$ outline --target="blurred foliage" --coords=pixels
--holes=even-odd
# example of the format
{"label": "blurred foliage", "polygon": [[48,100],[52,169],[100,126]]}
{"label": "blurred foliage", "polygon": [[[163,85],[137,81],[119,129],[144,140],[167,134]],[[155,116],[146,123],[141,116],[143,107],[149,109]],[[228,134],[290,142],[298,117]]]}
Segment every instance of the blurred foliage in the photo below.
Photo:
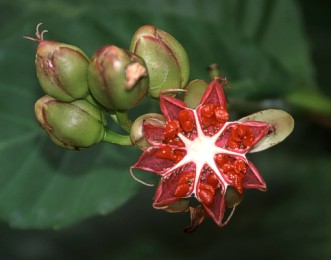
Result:
{"label": "blurred foliage", "polygon": [[[208,1],[170,0],[166,1],[46,0],[1,0],[0,7],[0,115],[1,120],[0,141],[0,217],[3,221],[0,227],[0,259],[135,259],[139,258],[174,259],[196,259],[218,257],[225,259],[329,259],[331,255],[331,153],[330,144],[331,112],[329,79],[330,37],[328,32],[326,4],[284,0],[236,0]],[[191,78],[207,79],[206,67],[213,62],[220,64],[222,76],[228,77],[232,88],[226,92],[233,103],[233,115],[241,116],[265,107],[282,108],[292,113],[296,121],[295,130],[289,139],[269,151],[253,154],[249,157],[260,170],[268,184],[269,192],[247,191],[244,199],[228,226],[220,230],[209,220],[192,235],[182,234],[179,230],[188,224],[189,216],[184,214],[169,214],[151,209],[154,188],[141,187],[129,175],[129,167],[139,156],[139,150],[102,144],[80,152],[66,151],[55,146],[37,124],[33,116],[33,103],[42,95],[35,76],[34,59],[36,44],[25,40],[21,36],[33,36],[36,23],[43,22],[43,28],[49,30],[45,38],[77,45],[91,56],[98,48],[110,43],[127,49],[135,29],[144,24],[152,24],[170,33],[181,42],[188,52],[191,62]],[[157,103],[146,101],[131,112],[131,117],[157,109]],[[51,228],[65,227],[54,232]],[[31,228],[49,228],[42,231]],[[95,214],[108,214],[102,217]]]}

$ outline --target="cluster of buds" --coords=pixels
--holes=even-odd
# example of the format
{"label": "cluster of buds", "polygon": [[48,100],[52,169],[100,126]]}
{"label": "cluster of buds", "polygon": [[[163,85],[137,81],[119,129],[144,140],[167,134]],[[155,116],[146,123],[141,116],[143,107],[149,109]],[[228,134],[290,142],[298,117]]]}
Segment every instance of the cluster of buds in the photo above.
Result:
{"label": "cluster of buds", "polygon": [[[130,133],[131,123],[127,115],[127,111],[137,105],[146,96],[158,99],[162,91],[172,88],[182,88],[186,85],[189,74],[189,64],[187,55],[182,45],[169,34],[153,26],[144,26],[137,30],[132,39],[129,49],[123,49],[114,45],[106,45],[95,52],[91,59],[79,47],[59,42],[44,40],[43,36],[46,31],[39,32],[40,23],[36,30],[36,38],[24,37],[28,39],[39,43],[36,53],[36,70],[38,79],[45,96],[39,99],[35,105],[35,114],[38,121],[54,142],[59,146],[70,149],[82,149],[102,141],[128,145],[132,144],[130,135],[126,137],[114,133],[108,129],[105,114],[109,114],[113,120]],[[136,143],[136,138],[133,133],[133,142]]]}
{"label": "cluster of buds", "polygon": [[[97,50],[91,59],[78,47],[62,43],[44,40],[43,35],[46,31],[39,32],[39,23],[36,34],[37,38],[25,37],[39,43],[36,55],[36,64],[37,76],[42,89],[46,95],[38,100],[35,105],[36,118],[55,144],[65,148],[79,150],[103,141],[121,145],[135,145],[144,152],[130,170],[132,177],[139,182],[149,185],[135,176],[132,169],[140,169],[153,172],[161,177],[153,202],[154,208],[172,212],[190,212],[191,223],[185,230],[190,233],[208,217],[221,227],[228,223],[236,207],[242,200],[245,189],[255,188],[265,192],[266,184],[256,167],[247,158],[246,153],[262,151],[284,140],[292,132],[294,125],[293,118],[285,111],[272,109],[261,111],[236,121],[229,121],[227,102],[223,88],[228,85],[227,80],[218,76],[218,71],[214,64],[210,73],[211,83],[198,79],[189,82],[189,63],[187,53],[179,42],[169,34],[153,26],[146,25],[138,29],[133,36],[129,49],[123,49],[113,45],[107,45]],[[150,113],[142,115],[132,122],[128,116],[128,110],[134,108],[145,96],[159,100],[162,114]],[[107,113],[113,121],[127,131],[127,135],[120,135],[108,129],[109,123],[106,118]],[[189,206],[192,197],[198,201],[198,207]],[[225,213],[226,209],[231,209],[230,215]]]}

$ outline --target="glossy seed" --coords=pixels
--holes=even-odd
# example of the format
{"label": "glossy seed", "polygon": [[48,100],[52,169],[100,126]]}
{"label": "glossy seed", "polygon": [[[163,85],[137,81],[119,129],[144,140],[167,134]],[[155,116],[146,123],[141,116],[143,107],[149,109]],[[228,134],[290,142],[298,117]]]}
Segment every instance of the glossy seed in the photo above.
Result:
{"label": "glossy seed", "polygon": [[198,196],[199,194],[199,197],[206,206],[210,206],[212,204],[214,196],[212,196],[214,195],[207,190],[202,190],[204,189],[200,190]]}
{"label": "glossy seed", "polygon": [[190,186],[186,183],[182,183],[184,184],[179,184],[176,189],[174,193],[175,196],[178,197],[183,197],[187,196],[188,192],[189,194]]}
{"label": "glossy seed", "polygon": [[209,118],[213,116],[214,114],[214,106],[216,105],[212,104],[206,104],[208,105],[203,105],[201,108],[200,112],[202,117],[206,117]]}
{"label": "glossy seed", "polygon": [[234,169],[237,174],[242,174],[246,173],[246,163],[241,159],[237,159],[234,163]]}
{"label": "glossy seed", "polygon": [[218,187],[219,183],[219,181],[214,173],[211,173],[207,178],[207,183],[216,189]]}
{"label": "glossy seed", "polygon": [[155,156],[159,158],[166,159],[171,159],[171,161],[174,157],[173,153],[173,149],[171,147],[167,146],[166,146],[162,148],[155,153]]}
{"label": "glossy seed", "polygon": [[216,118],[218,122],[223,123],[225,123],[227,120],[228,122],[229,116],[228,112],[224,109],[223,109],[219,106],[215,108],[214,111],[215,118]]}
{"label": "glossy seed", "polygon": [[166,126],[165,131],[165,137],[168,138],[173,138],[179,133],[180,129],[180,125],[178,120],[174,120],[170,121]]}

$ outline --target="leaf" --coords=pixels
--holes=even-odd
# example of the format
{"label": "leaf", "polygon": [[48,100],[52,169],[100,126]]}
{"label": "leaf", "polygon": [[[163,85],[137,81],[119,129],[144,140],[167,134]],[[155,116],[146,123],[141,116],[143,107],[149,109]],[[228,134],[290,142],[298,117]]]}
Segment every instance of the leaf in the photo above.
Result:
{"label": "leaf", "polygon": [[314,89],[309,89],[301,90],[303,89],[299,89],[295,91],[294,91],[289,95],[286,97],[288,103],[299,108],[300,108],[305,111],[309,111],[309,112],[318,114],[331,115],[331,98]]}
{"label": "leaf", "polygon": [[[128,161],[124,153],[128,153],[128,148],[117,151],[118,147],[108,147],[104,145],[98,145],[88,150],[80,152],[71,152],[57,147],[48,139],[46,134],[39,128],[32,116],[32,112],[22,107],[18,114],[7,106],[5,110],[1,109],[0,116],[8,131],[1,131],[0,151],[2,155],[0,159],[1,170],[0,181],[0,212],[2,219],[8,219],[14,227],[62,227],[94,214],[104,214],[115,209],[129,199],[137,191],[137,186],[128,173]],[[6,104],[6,96],[15,96],[14,106],[20,107],[29,96],[9,91],[5,94],[1,86],[0,104]],[[5,115],[3,111],[9,114],[11,118]]]}
{"label": "leaf", "polygon": [[[97,145],[90,149],[79,152],[66,151],[55,146],[38,126],[33,115],[33,104],[42,94],[35,76],[34,59],[36,44],[22,39],[22,36],[33,36],[35,27],[40,22],[44,23],[43,28],[50,31],[44,38],[76,45],[91,56],[97,50],[105,44],[114,44],[127,49],[133,34],[142,24],[152,24],[168,32],[178,39],[187,50],[191,63],[191,78],[206,79],[205,67],[215,62],[220,64],[222,75],[227,77],[232,85],[230,96],[260,99],[268,97],[282,97],[291,90],[291,82],[296,82],[301,74],[308,83],[313,81],[311,64],[306,40],[301,28],[300,15],[294,1],[243,1],[237,0],[209,1],[134,1],[103,0],[87,1],[19,0],[15,1],[3,0],[0,5],[1,36],[0,49],[0,115],[1,121],[0,144],[0,218],[15,227],[28,228],[62,227],[96,214],[107,214],[117,209],[135,194],[139,186],[130,177],[129,168],[138,157],[139,151],[133,148],[125,148],[102,144]],[[138,116],[149,109],[148,101],[146,106],[140,106],[131,113]]]}

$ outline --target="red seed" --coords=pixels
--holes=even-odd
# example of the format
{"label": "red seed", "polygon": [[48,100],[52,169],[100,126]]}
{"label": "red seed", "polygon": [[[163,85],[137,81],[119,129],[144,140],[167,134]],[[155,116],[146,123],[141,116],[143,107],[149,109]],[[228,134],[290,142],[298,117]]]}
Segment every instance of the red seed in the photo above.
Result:
{"label": "red seed", "polygon": [[244,137],[246,134],[246,127],[243,125],[239,125],[235,126],[232,130],[231,134],[231,138],[236,141],[242,141]]}
{"label": "red seed", "polygon": [[181,125],[182,129],[186,132],[191,132],[193,130],[194,124],[192,121],[185,121],[181,123]]}
{"label": "red seed", "polygon": [[219,106],[217,106],[214,110],[214,114],[218,122],[223,123],[224,123],[229,120],[229,115],[227,111],[221,107]]}
{"label": "red seed", "polygon": [[185,152],[181,151],[175,151],[173,157],[173,161],[176,163],[180,162],[183,158],[185,156]]}
{"label": "red seed", "polygon": [[207,105],[203,105],[200,110],[201,116],[204,117],[210,118],[211,117],[214,115],[214,109],[215,105],[213,104],[205,104]]}
{"label": "red seed", "polygon": [[240,144],[239,145],[238,141],[236,141],[231,138],[230,138],[227,143],[227,146],[231,149],[235,149],[239,148]]}
{"label": "red seed", "polygon": [[185,132],[189,132],[193,130],[194,126],[194,115],[192,111],[190,110],[180,110],[178,114],[178,119],[181,127]]}
{"label": "red seed", "polygon": [[207,206],[210,206],[212,204],[214,196],[215,195],[207,190],[201,189],[198,194],[199,196],[199,197],[203,203],[204,204]]}
{"label": "red seed", "polygon": [[210,195],[211,193],[214,197],[215,192],[215,188],[212,186],[208,184],[202,183],[200,183],[199,188],[200,190],[204,190],[210,192]]}
{"label": "red seed", "polygon": [[208,127],[208,126],[212,125],[212,124],[215,119],[211,117],[207,118],[209,117],[202,117],[201,119],[201,123],[204,127]]}
{"label": "red seed", "polygon": [[243,139],[243,144],[247,147],[249,147],[253,145],[254,138],[253,135],[246,135]]}
{"label": "red seed", "polygon": [[216,154],[215,159],[215,160],[219,167],[222,167],[222,165],[230,161],[230,158],[228,156],[221,154]]}
{"label": "red seed", "polygon": [[168,139],[174,138],[179,132],[180,130],[180,125],[178,120],[171,120],[173,121],[169,121],[165,128],[165,138]]}
{"label": "red seed", "polygon": [[212,187],[216,189],[218,187],[219,183],[219,181],[214,173],[211,173],[207,178],[207,183],[212,186]]}
{"label": "red seed", "polygon": [[235,189],[241,194],[243,193],[243,190],[242,183],[244,175],[240,174],[241,175],[235,175],[235,176],[232,181],[232,184]]}
{"label": "red seed", "polygon": [[223,164],[221,168],[224,173],[226,173],[230,172],[234,170],[234,167],[232,163],[226,163],[224,164]]}
{"label": "red seed", "polygon": [[245,174],[246,172],[246,162],[245,164],[244,160],[240,159],[237,159],[234,163],[234,169],[237,174]]}
{"label": "red seed", "polygon": [[188,194],[190,190],[190,186],[186,183],[182,184],[179,184],[176,189],[174,193],[175,196],[178,197],[184,197],[188,195],[186,194]]}
{"label": "red seed", "polygon": [[173,149],[171,147],[167,146],[166,146],[162,148],[155,153],[155,156],[159,158],[166,159],[168,159],[173,160],[174,156],[173,153]]}
{"label": "red seed", "polygon": [[185,145],[183,141],[179,139],[180,140],[175,140],[175,145],[180,147],[184,147]]}
{"label": "red seed", "polygon": [[233,170],[231,171],[230,171],[226,173],[229,178],[229,179],[233,181],[236,177],[237,175],[235,171]]}
{"label": "red seed", "polygon": [[188,171],[190,172],[185,172],[184,174],[179,177],[179,179],[178,183],[180,184],[184,184],[184,183],[188,184],[189,182],[193,182],[193,181],[195,177],[195,172],[193,171]]}

